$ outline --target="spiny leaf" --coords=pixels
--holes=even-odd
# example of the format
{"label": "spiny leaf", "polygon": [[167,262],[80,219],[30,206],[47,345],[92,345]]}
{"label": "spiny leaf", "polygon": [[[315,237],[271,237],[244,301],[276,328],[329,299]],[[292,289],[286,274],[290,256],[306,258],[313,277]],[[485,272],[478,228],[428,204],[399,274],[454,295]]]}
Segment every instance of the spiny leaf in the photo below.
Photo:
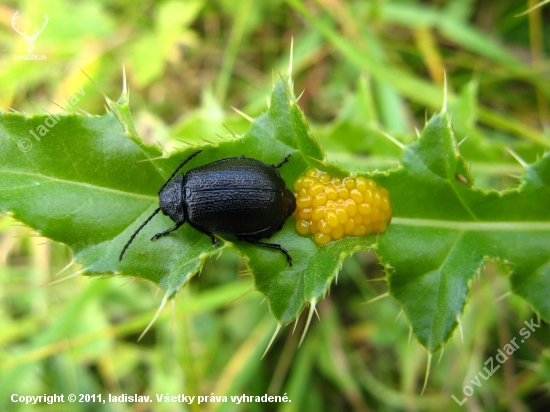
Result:
{"label": "spiny leaf", "polygon": [[[293,257],[294,266],[290,267],[280,252],[242,243],[229,236],[218,236],[220,247],[213,247],[208,237],[186,225],[168,236],[151,242],[150,236],[174,225],[168,217],[158,214],[136,238],[119,264],[118,255],[131,234],[158,206],[157,191],[168,176],[195,148],[169,153],[141,142],[133,126],[125,92],[117,103],[107,100],[111,112],[104,116],[58,115],[53,118],[6,113],[0,114],[0,210],[29,225],[43,235],[68,245],[86,274],[116,273],[136,276],[156,282],[170,298],[199,271],[205,259],[228,247],[245,257],[254,277],[256,289],[266,296],[271,311],[280,325],[293,322],[308,304],[313,306],[323,298],[339,271],[344,258],[358,250],[376,250],[388,273],[390,294],[400,302],[420,342],[431,351],[437,351],[450,336],[463,309],[469,285],[488,258],[510,262],[512,270],[512,290],[527,300],[544,319],[550,319],[550,305],[547,298],[550,287],[550,215],[549,155],[526,169],[520,188],[502,193],[477,189],[456,144],[447,112],[439,113],[431,119],[418,141],[404,148],[401,167],[384,173],[374,173],[372,177],[390,191],[394,217],[386,233],[378,236],[348,237],[324,246],[316,245],[311,238],[299,236],[294,229],[294,218],[288,219],[282,230],[268,240],[283,245]],[[311,166],[337,177],[347,176],[349,172],[325,161],[324,152],[312,135],[294,96],[291,79],[281,79],[274,87],[268,111],[253,121],[244,137],[204,146],[202,153],[185,166],[182,172],[219,159],[244,155],[275,165],[290,153],[290,161],[279,170],[289,188]],[[34,139],[29,130],[45,132],[29,151],[23,152],[17,147],[21,139]]]}
{"label": "spiny leaf", "polygon": [[491,259],[507,262],[512,269],[512,281],[513,291],[523,296],[544,319],[550,319],[550,305],[548,299],[550,288],[549,266],[550,254],[550,155],[525,169],[524,180],[519,188],[500,193],[495,191],[485,192],[474,187],[472,178],[458,150],[447,112],[441,112],[430,120],[418,141],[405,148],[401,168],[376,177],[391,192],[394,217],[385,235],[380,237],[378,253],[382,262],[388,266],[390,294],[400,302],[420,342],[431,351],[437,351],[450,336],[464,307],[469,285],[486,261]]}
{"label": "spiny leaf", "polygon": [[[349,239],[321,249],[309,239],[296,235],[292,218],[270,241],[283,244],[294,257],[295,265],[290,268],[280,252],[234,242],[234,238],[225,239],[218,235],[220,247],[212,247],[209,238],[186,225],[170,235],[153,242],[149,240],[151,235],[174,225],[169,218],[158,215],[143,230],[129,248],[122,262],[118,263],[118,255],[130,236],[158,205],[157,191],[172,170],[197,148],[166,154],[160,148],[143,143],[136,135],[128,105],[128,97],[125,92],[117,103],[106,99],[111,112],[104,116],[56,115],[56,122],[28,152],[19,151],[17,144],[20,139],[30,137],[29,130],[38,131],[48,116],[26,116],[3,113],[0,118],[2,143],[5,148],[1,153],[0,210],[11,214],[43,235],[68,245],[74,254],[74,259],[83,265],[82,272],[89,275],[109,273],[132,275],[153,281],[165,290],[167,296],[173,296],[201,267],[207,257],[229,247],[246,256],[256,281],[257,290],[266,295],[272,312],[282,325],[295,319],[309,302],[321,299],[341,265],[342,258],[353,250],[370,248],[374,242],[373,238],[356,241]],[[276,164],[290,153],[293,157],[280,170],[289,187],[312,164],[343,176],[347,173],[338,167],[323,163],[324,153],[312,135],[293,94],[291,81],[282,79],[275,85],[268,112],[254,120],[245,137],[203,147],[203,152],[189,163],[185,170],[222,158],[244,155],[259,159],[269,164]]]}

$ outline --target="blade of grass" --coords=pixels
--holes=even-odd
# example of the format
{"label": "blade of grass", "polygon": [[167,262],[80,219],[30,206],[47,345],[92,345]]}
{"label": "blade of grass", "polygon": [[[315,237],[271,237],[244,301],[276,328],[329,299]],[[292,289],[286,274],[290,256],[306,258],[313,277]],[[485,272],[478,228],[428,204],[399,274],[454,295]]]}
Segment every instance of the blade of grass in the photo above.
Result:
{"label": "blade of grass", "polygon": [[226,47],[221,68],[215,85],[216,97],[221,104],[225,101],[230,79],[233,73],[234,66],[239,50],[241,44],[246,31],[247,23],[254,0],[244,0],[239,3],[239,7],[230,33],[228,43]]}
{"label": "blade of grass", "polygon": [[[262,353],[272,334],[273,322],[270,316],[266,316],[256,327],[250,335],[239,347],[221,372],[215,388],[212,392],[215,394],[223,394],[227,396],[239,394],[239,389],[245,388],[256,375],[255,373],[262,362]],[[211,404],[211,411],[222,411],[233,410],[234,406],[233,402]]]}
{"label": "blade of grass", "polygon": [[[347,59],[353,64],[369,73],[378,81],[390,84],[398,90],[406,97],[422,105],[435,109],[440,109],[443,98],[443,92],[441,88],[406,72],[378,62],[367,52],[360,50],[353,44],[336,32],[333,26],[322,19],[317,17],[298,0],[286,0],[289,5],[299,13],[324,35],[331,44]],[[526,125],[512,120],[488,108],[480,108],[480,122],[496,127],[545,146],[550,146],[550,139],[537,130]],[[449,92],[448,101],[454,100],[455,96]]]}

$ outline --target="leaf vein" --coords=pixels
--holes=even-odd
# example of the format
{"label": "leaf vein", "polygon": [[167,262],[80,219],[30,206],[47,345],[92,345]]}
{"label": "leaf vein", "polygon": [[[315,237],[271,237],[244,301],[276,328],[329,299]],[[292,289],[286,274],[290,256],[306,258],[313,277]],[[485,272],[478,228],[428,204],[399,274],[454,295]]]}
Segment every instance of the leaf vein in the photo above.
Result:
{"label": "leaf vein", "polygon": [[[150,200],[158,201],[158,196],[151,196],[130,192],[125,192],[120,190],[91,184],[82,182],[66,180],[44,175],[37,173],[31,173],[16,171],[8,171],[0,170],[0,174],[11,174],[20,175],[44,179],[49,180],[43,183],[53,183],[57,182],[67,184],[80,186],[84,187],[88,189],[92,189],[101,191],[114,193],[136,198],[140,198]],[[17,187],[13,189],[17,189],[21,187],[28,187],[28,185]],[[8,190],[7,188],[2,190]]]}

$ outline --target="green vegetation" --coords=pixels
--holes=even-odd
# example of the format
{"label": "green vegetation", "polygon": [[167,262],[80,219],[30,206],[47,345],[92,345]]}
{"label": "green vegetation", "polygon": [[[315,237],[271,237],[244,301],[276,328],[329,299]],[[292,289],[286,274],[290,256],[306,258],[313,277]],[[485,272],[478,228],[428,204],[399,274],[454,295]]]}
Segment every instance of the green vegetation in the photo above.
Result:
{"label": "green vegetation", "polygon": [[[168,2],[140,5],[61,4],[21,8],[19,25],[38,23],[46,12],[50,22],[37,39],[33,53],[47,56],[45,60],[24,61],[25,43],[9,24],[17,7],[0,9],[7,28],[0,33],[5,50],[0,75],[1,210],[12,213],[0,220],[2,358],[0,365],[0,407],[9,410],[125,410],[125,405],[85,403],[27,406],[10,402],[11,395],[63,394],[150,395],[154,403],[128,405],[135,410],[419,410],[478,408],[485,410],[535,410],[548,404],[549,334],[543,319],[549,320],[550,203],[548,113],[550,89],[545,68],[543,9],[515,18],[528,5],[512,4],[495,8],[487,1],[414,2],[251,2],[238,2]],[[155,193],[167,174],[198,145],[209,144],[200,163],[244,153],[274,164],[291,151],[293,162],[281,172],[289,185],[311,165],[344,177],[343,167],[362,176],[368,174],[390,190],[395,219],[381,237],[350,238],[322,247],[296,234],[291,219],[273,239],[291,250],[296,265],[289,269],[280,254],[231,241],[213,249],[208,238],[186,227],[162,244],[141,236],[120,266],[115,257],[136,225],[156,207]],[[207,396],[265,395],[288,395],[292,403],[193,403],[157,403],[156,394]],[[118,104],[108,99],[110,114],[101,116],[106,100],[79,69],[84,70],[111,99],[121,94],[121,65],[125,65],[131,97],[124,90]],[[177,292],[170,317],[170,303],[142,341],[135,342],[163,300]],[[68,248],[15,223],[23,221],[45,236],[71,246],[76,263],[65,269],[66,281],[45,287],[72,259]],[[509,353],[506,361],[487,381],[478,374],[500,350]],[[260,359],[278,323],[292,323],[307,305],[318,312],[319,322],[310,310],[280,332],[264,358]],[[435,355],[424,395],[420,396],[430,355],[410,334]],[[293,39],[292,81],[284,80]],[[135,275],[152,282],[128,282],[134,278],[105,276],[120,273]],[[161,231],[168,221],[157,217],[148,230]],[[300,349],[298,343],[307,322],[312,322]],[[361,305],[388,292],[392,297]],[[109,279],[83,277],[79,274],[101,274]],[[445,72],[449,89],[444,98]],[[189,278],[202,267],[201,277]]]}

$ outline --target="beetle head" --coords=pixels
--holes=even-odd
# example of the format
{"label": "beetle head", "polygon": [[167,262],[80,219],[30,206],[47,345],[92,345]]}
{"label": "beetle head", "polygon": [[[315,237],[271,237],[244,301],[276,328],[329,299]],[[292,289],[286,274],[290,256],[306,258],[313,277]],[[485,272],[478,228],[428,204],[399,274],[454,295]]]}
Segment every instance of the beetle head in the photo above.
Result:
{"label": "beetle head", "polygon": [[159,202],[160,208],[164,215],[169,216],[175,223],[183,223],[185,220],[185,216],[182,195],[182,191],[184,176],[182,173],[164,186],[159,192]]}

